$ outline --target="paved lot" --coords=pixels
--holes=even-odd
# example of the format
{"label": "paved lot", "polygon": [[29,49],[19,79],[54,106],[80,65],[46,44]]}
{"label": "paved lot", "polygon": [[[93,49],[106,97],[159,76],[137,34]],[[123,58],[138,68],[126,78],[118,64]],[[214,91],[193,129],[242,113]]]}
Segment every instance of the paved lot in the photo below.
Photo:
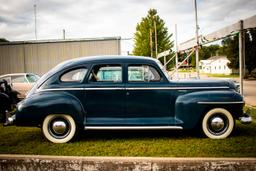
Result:
{"label": "paved lot", "polygon": [[250,105],[256,106],[256,80],[245,80],[244,83],[244,95],[246,103]]}

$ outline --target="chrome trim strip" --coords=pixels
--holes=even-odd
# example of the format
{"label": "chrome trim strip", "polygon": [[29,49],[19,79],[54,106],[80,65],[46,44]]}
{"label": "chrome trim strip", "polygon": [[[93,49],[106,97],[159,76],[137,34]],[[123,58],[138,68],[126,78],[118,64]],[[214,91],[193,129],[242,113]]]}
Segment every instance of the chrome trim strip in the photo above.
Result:
{"label": "chrome trim strip", "polygon": [[227,89],[230,87],[224,86],[220,87],[133,87],[135,88],[131,87],[126,88],[126,90],[182,90],[186,89],[184,90],[189,89],[189,90],[198,89]]}
{"label": "chrome trim strip", "polygon": [[179,126],[85,126],[84,129],[87,130],[154,130],[171,129],[183,129],[183,127]]}
{"label": "chrome trim strip", "polygon": [[188,90],[205,89],[227,89],[230,87],[225,86],[221,86],[223,87],[125,87],[112,87],[94,88],[60,88],[42,89],[38,89],[39,93],[41,91],[57,91],[74,90]]}
{"label": "chrome trim strip", "polygon": [[84,88],[53,88],[49,89],[38,89],[39,92],[46,91],[59,91],[72,90],[84,90]]}
{"label": "chrome trim strip", "polygon": [[243,101],[239,101],[235,102],[196,102],[199,104],[242,104],[245,102]]}

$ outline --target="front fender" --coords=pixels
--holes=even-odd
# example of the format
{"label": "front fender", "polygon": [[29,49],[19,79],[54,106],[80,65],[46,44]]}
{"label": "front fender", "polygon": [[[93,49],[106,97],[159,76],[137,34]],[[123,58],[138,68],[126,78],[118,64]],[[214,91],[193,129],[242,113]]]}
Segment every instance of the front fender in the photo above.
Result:
{"label": "front fender", "polygon": [[35,94],[24,100],[18,104],[18,108],[16,112],[16,125],[25,126],[36,126],[41,125],[45,117],[50,114],[67,114],[72,116],[78,125],[78,126],[82,126],[83,124],[84,115],[85,113],[82,105],[79,100],[74,96],[68,93],[64,92],[54,92],[56,93],[48,92],[42,92],[44,93],[39,93]]}
{"label": "front fender", "polygon": [[195,127],[200,121],[201,123],[202,118],[206,112],[213,108],[218,107],[224,108],[228,110],[232,114],[235,119],[242,115],[243,111],[243,97],[238,93],[234,91],[201,91],[199,92],[194,92],[182,95],[177,98],[175,104],[175,117],[183,122],[183,125],[182,125],[184,129],[191,129]]}

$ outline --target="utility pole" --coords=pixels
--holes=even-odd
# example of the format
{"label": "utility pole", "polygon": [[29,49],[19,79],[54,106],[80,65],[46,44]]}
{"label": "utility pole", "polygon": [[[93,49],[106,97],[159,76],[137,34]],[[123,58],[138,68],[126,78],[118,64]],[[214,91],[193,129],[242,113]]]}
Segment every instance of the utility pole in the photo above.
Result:
{"label": "utility pole", "polygon": [[158,53],[157,42],[157,31],[155,18],[157,17],[154,17],[154,22],[155,36],[155,54],[157,58]]}
{"label": "utility pole", "polygon": [[34,19],[35,31],[35,38],[37,41],[37,10],[36,12],[37,8],[36,10],[37,6],[35,1],[34,8],[34,17],[35,21]]}
{"label": "utility pole", "polygon": [[151,57],[153,57],[152,43],[152,31],[150,27],[150,45]]}
{"label": "utility pole", "polygon": [[176,79],[179,79],[178,70],[178,42],[177,44],[178,40],[177,36],[178,38],[177,33],[177,24],[175,24],[175,40],[176,44],[175,42],[176,48],[176,55],[175,59],[176,67]]}
{"label": "utility pole", "polygon": [[243,22],[242,20],[238,23],[240,23],[239,40],[239,67],[240,83],[240,94],[243,95],[243,85],[244,69],[245,53],[245,37],[243,27]]}
{"label": "utility pole", "polygon": [[65,29],[63,29],[63,38],[65,41]]}
{"label": "utility pole", "polygon": [[197,76],[198,80],[200,78],[199,75],[199,46],[198,31],[199,27],[198,25],[197,12],[197,2],[198,1],[194,0],[195,12],[196,29],[196,68]]}

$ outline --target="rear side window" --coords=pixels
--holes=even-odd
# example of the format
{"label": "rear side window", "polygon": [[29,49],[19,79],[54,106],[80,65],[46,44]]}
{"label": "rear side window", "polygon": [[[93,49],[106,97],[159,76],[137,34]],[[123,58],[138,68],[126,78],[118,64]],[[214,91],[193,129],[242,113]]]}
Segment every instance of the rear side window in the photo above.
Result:
{"label": "rear side window", "polygon": [[151,66],[145,65],[130,65],[128,68],[128,81],[131,82],[157,82],[161,81],[161,77],[157,70]]}
{"label": "rear side window", "polygon": [[63,82],[81,82],[84,78],[87,72],[87,69],[85,68],[78,68],[80,69],[75,69],[67,72],[62,75],[60,79],[62,83]]}

